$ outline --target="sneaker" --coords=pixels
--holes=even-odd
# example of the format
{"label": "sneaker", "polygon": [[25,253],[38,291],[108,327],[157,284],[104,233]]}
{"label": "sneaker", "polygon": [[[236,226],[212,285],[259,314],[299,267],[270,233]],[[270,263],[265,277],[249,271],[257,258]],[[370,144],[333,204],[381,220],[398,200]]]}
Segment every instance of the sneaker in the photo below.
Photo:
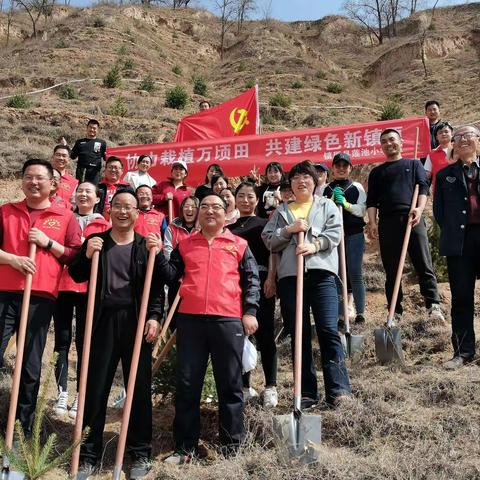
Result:
{"label": "sneaker", "polygon": [[429,319],[435,321],[439,323],[445,323],[445,319],[440,306],[439,304],[432,304],[430,308],[428,310]]}
{"label": "sneaker", "polygon": [[264,391],[262,395],[263,401],[263,406],[266,408],[275,408],[278,404],[278,394],[277,390],[275,386],[271,386],[273,387],[267,387]]}
{"label": "sneaker", "polygon": [[191,454],[187,454],[180,452],[174,452],[173,454],[168,457],[164,460],[164,463],[172,465],[182,465],[186,464],[191,463],[193,459],[193,455]]}
{"label": "sneaker", "polygon": [[308,397],[302,397],[301,402],[301,410],[307,410],[313,407],[313,406],[317,405],[318,401],[318,400]]}
{"label": "sneaker", "polygon": [[143,457],[135,459],[131,466],[129,478],[132,480],[139,479],[144,477],[148,474],[152,467],[152,463],[149,458]]}
{"label": "sneaker", "polygon": [[78,393],[76,393],[73,404],[72,405],[70,408],[69,413],[69,417],[73,419],[76,419],[78,407]]}
{"label": "sneaker", "polygon": [[59,392],[57,400],[54,409],[55,414],[58,416],[63,416],[67,414],[68,412],[68,395],[67,391],[63,391],[61,387],[59,387]]}
{"label": "sneaker", "polygon": [[360,325],[365,324],[365,319],[364,314],[357,314],[355,318],[355,324]]}
{"label": "sneaker", "polygon": [[76,476],[76,480],[87,480],[91,479],[93,475],[95,475],[98,471],[98,470],[95,466],[90,463],[86,462],[82,462],[79,467],[78,472]]}
{"label": "sneaker", "polygon": [[252,387],[244,387],[243,389],[244,403],[246,403],[254,399],[259,397],[259,395],[257,391]]}
{"label": "sneaker", "polygon": [[124,388],[121,393],[115,397],[114,398],[112,403],[112,407],[120,409],[123,408],[126,398],[126,391]]}
{"label": "sneaker", "polygon": [[443,367],[447,370],[456,370],[471,362],[474,358],[466,358],[459,356],[455,356],[450,360],[444,363],[443,362]]}

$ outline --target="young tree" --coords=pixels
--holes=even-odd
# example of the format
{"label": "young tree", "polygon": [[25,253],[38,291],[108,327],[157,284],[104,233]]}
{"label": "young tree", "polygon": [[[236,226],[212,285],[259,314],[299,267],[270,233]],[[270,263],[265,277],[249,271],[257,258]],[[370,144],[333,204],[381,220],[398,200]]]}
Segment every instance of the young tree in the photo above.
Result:
{"label": "young tree", "polygon": [[244,20],[247,18],[249,13],[255,11],[256,7],[256,0],[237,0],[237,33],[240,33],[243,27]]}
{"label": "young tree", "polygon": [[374,35],[377,39],[379,44],[383,44],[384,33],[385,1],[389,0],[346,0],[342,8],[351,19],[360,23],[366,27],[368,31]]}
{"label": "young tree", "polygon": [[226,35],[228,31],[232,26],[232,21],[235,15],[236,5],[236,0],[216,0],[215,3],[220,15],[221,26],[220,39],[220,53],[221,59],[223,59],[225,47],[225,41]]}
{"label": "young tree", "polygon": [[28,15],[31,21],[32,25],[32,35],[35,39],[37,35],[37,23],[39,19],[42,15],[46,18],[51,15],[52,10],[56,0],[11,0],[14,1],[17,6],[24,9]]}

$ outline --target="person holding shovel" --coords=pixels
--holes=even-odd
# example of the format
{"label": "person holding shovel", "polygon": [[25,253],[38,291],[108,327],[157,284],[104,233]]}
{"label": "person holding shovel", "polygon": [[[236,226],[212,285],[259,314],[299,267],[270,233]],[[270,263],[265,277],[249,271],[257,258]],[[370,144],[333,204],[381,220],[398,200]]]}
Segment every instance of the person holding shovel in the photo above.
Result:
{"label": "person holding shovel", "polygon": [[219,403],[219,437],[224,453],[228,455],[236,452],[245,436],[243,421],[242,356],[245,335],[252,335],[258,328],[256,316],[260,297],[260,283],[257,264],[245,240],[225,229],[226,204],[218,194],[209,194],[200,201],[198,220],[201,230],[183,239],[171,253],[169,262],[165,261],[161,268],[162,274],[168,276],[169,283],[183,277],[179,292],[182,299],[178,310],[177,323],[177,383],[176,387],[174,431],[175,452],[164,462],[177,465],[189,462],[197,450],[200,431],[200,398],[209,355],[211,359]]}
{"label": "person holding shovel", "polygon": [[[31,435],[38,392],[40,382],[43,352],[58,290],[58,286],[63,270],[63,264],[69,263],[81,246],[81,230],[71,210],[51,204],[50,200],[53,172],[53,168],[49,162],[39,159],[32,159],[25,162],[22,169],[22,190],[26,198],[20,202],[3,204],[0,208],[0,338],[2,342],[0,353],[0,363],[2,362],[5,349],[9,339],[18,329],[26,273],[33,273],[33,281],[29,312],[16,418],[20,421],[26,438]],[[34,243],[38,246],[34,260],[28,257],[29,244]]]}
{"label": "person holding shovel", "polygon": [[[294,166],[289,173],[289,178],[295,198],[295,202],[285,203],[279,206],[263,230],[262,237],[267,247],[274,253],[281,253],[277,269],[277,274],[279,279],[277,292],[281,302],[282,316],[292,337],[291,346],[293,355],[296,338],[294,325],[295,319],[296,297],[297,255],[303,255],[305,260],[303,319],[302,352],[302,395],[301,408],[306,409],[318,403],[318,388],[311,342],[310,309],[313,314],[320,347],[324,382],[326,403],[335,406],[351,398],[351,389],[341,340],[337,330],[338,302],[336,279],[338,268],[338,255],[337,250],[341,237],[342,221],[338,209],[332,201],[324,197],[314,196],[318,175],[312,163],[307,160]],[[305,231],[305,242],[301,245],[297,244],[297,234]]]}
{"label": "person holding shovel", "polygon": [[[426,204],[428,191],[428,183],[423,165],[419,161],[402,158],[402,141],[400,133],[391,127],[381,132],[380,139],[381,147],[386,159],[384,163],[372,169],[368,179],[367,210],[369,222],[367,231],[370,238],[379,240],[382,263],[386,274],[385,289],[388,305],[391,301],[403,241],[408,221],[413,225],[408,248],[409,255],[418,277],[421,293],[424,298],[430,320],[444,323],[444,318],[439,304],[440,300],[429,247],[426,224],[422,214]],[[395,306],[396,320],[400,319],[403,312],[402,301],[402,290],[401,285]],[[415,185],[419,185],[418,205],[410,212]]]}
{"label": "person holding shovel", "polygon": [[[138,200],[132,192],[119,190],[111,199],[111,213],[112,228],[104,232],[91,235],[85,242],[80,253],[69,266],[69,272],[74,281],[83,282],[89,279],[93,252],[100,252],[90,359],[86,392],[83,428],[90,427],[90,432],[81,447],[79,468],[77,480],[85,480],[95,473],[102,454],[102,439],[105,422],[108,398],[119,360],[121,359],[125,384],[128,380],[146,270],[148,253],[146,239],[133,230],[138,214]],[[163,280],[154,277],[148,306],[144,340],[140,356],[126,446],[133,460],[129,478],[141,478],[147,474],[151,467],[150,461],[152,432],[151,369],[152,343],[159,333],[164,301]],[[149,234],[156,240],[155,234]]]}
{"label": "person holding shovel", "polygon": [[453,144],[458,158],[456,162],[440,170],[437,175],[433,208],[435,217],[440,227],[440,254],[446,256],[449,280],[452,298],[451,303],[453,358],[445,363],[444,367],[453,371],[472,361],[475,356],[474,310],[475,284],[480,272],[480,223],[479,176],[480,132],[475,126],[463,126],[454,131]]}

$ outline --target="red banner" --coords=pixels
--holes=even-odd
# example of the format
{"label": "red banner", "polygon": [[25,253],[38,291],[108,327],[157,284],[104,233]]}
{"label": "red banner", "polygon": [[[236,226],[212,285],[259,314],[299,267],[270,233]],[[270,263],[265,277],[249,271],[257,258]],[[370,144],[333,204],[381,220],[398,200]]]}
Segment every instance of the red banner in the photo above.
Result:
{"label": "red banner", "polygon": [[429,122],[426,117],[412,118],[297,131],[279,132],[262,135],[255,135],[188,142],[141,145],[109,148],[106,154],[120,157],[124,163],[125,172],[129,170],[135,170],[138,157],[143,154],[148,154],[152,157],[153,165],[149,173],[159,181],[169,176],[172,163],[177,160],[184,160],[189,167],[188,178],[189,185],[194,186],[203,182],[208,165],[212,163],[219,163],[227,176],[246,176],[253,168],[263,174],[267,163],[274,161],[279,161],[287,172],[296,163],[308,159],[315,163],[321,162],[330,166],[335,153],[344,152],[350,155],[354,164],[364,164],[382,162],[385,158],[380,147],[380,133],[387,128],[395,128],[401,133],[403,142],[403,157],[414,158],[416,138],[418,132],[417,158],[426,157],[430,150]]}
{"label": "red banner", "polygon": [[240,135],[242,136],[249,135],[258,134],[259,122],[258,97],[258,87],[255,86],[242,94],[221,104],[193,115],[182,118],[178,124],[174,142],[193,141],[221,138]]}

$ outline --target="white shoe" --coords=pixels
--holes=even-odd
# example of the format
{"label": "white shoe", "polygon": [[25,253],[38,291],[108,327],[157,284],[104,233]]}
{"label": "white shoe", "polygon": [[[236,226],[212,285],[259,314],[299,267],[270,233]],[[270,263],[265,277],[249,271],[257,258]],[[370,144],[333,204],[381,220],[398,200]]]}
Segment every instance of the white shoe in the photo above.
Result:
{"label": "white shoe", "polygon": [[121,393],[117,396],[114,399],[112,404],[113,408],[123,408],[126,398],[126,391],[124,388]]}
{"label": "white shoe", "polygon": [[259,396],[258,392],[252,387],[247,387],[249,388],[243,388],[244,403],[246,403],[250,401],[255,398],[258,398]]}
{"label": "white shoe", "polygon": [[439,304],[432,304],[430,308],[428,309],[429,319],[440,323],[444,323],[445,319]]}
{"label": "white shoe", "polygon": [[278,404],[278,394],[277,390],[275,386],[271,386],[273,387],[267,387],[264,391],[262,396],[263,398],[263,406],[266,408],[275,408]]}
{"label": "white shoe", "polygon": [[54,409],[55,414],[58,416],[63,416],[67,414],[68,412],[68,395],[67,391],[63,391],[61,387],[59,387],[59,393]]}
{"label": "white shoe", "polygon": [[78,407],[78,393],[76,393],[73,404],[72,405],[70,408],[69,413],[69,417],[73,419],[76,419]]}

